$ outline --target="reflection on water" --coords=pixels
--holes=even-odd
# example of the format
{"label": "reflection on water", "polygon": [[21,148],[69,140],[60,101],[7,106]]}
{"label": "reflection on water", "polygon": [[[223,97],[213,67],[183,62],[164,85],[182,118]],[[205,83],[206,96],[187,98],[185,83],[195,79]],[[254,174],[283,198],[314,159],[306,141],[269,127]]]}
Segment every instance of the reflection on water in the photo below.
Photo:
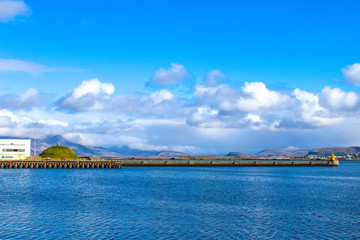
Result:
{"label": "reflection on water", "polygon": [[324,167],[296,167],[182,168],[135,168],[111,169],[0,169],[0,239],[61,239],[65,238],[70,239],[188,239],[286,239],[290,238],[305,239],[360,239],[360,162],[344,162],[338,168]]}

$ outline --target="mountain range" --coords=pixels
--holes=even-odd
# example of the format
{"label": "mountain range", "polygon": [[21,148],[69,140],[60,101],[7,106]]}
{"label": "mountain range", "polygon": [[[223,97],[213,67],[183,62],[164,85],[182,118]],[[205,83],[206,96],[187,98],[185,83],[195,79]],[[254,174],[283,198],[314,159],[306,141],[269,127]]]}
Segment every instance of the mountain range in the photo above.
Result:
{"label": "mountain range", "polygon": [[347,155],[356,156],[360,156],[360,147],[329,147],[327,148],[313,148],[315,149],[307,148],[296,148],[282,149],[278,148],[270,149],[263,150],[256,154],[252,154],[241,152],[229,152],[226,156],[232,157],[255,158],[259,157],[264,158],[268,157],[291,158],[298,158],[302,157],[306,158],[311,157],[319,158],[324,157],[329,157],[333,152],[335,156],[342,157],[346,157]]}
{"label": "mountain range", "polygon": [[[91,146],[74,143],[66,139],[59,135],[51,135],[41,139],[36,139],[36,153],[39,154],[48,147],[54,146],[58,143],[63,146],[69,147],[79,156],[86,156],[109,157],[117,158],[126,157],[173,157],[190,156],[189,154],[181,152],[171,151],[164,151],[148,150],[134,149],[127,146],[123,146],[101,147]],[[337,156],[353,155],[352,156],[360,155],[360,147],[354,147],[340,147],[318,148],[310,149],[312,148],[290,148],[284,149],[278,148],[262,150],[256,154],[252,154],[244,152],[230,152],[224,156],[231,157],[255,158],[258,157],[283,157],[287,158],[306,157],[312,156],[317,157],[323,157],[331,155],[332,152]],[[13,138],[15,137],[0,137],[2,139]],[[33,147],[35,142],[32,138],[32,145]]]}
{"label": "mountain range", "polygon": [[[127,146],[113,146],[108,148],[102,147],[91,146],[74,143],[66,139],[59,135],[50,135],[42,139],[36,139],[36,153],[37,155],[47,148],[57,145],[58,143],[62,146],[68,147],[74,151],[78,156],[84,156],[107,157],[119,158],[122,157],[172,157],[189,156],[189,154],[173,151],[164,151],[146,150],[134,149]],[[34,147],[35,143],[34,139],[31,139],[32,149],[32,156],[34,153]],[[2,139],[13,139],[16,137],[0,137]]]}

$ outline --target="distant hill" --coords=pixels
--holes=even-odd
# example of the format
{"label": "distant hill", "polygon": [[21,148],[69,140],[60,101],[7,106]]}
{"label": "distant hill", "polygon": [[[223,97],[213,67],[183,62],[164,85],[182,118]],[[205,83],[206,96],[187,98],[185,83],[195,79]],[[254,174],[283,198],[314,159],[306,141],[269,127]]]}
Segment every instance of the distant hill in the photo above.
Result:
{"label": "distant hill", "polygon": [[233,157],[253,158],[260,157],[287,157],[291,158],[296,157],[301,157],[305,156],[309,153],[310,149],[302,149],[298,148],[284,149],[276,148],[274,149],[268,149],[261,151],[260,152],[256,154],[252,154],[241,152],[231,152],[226,155],[226,156]]}
{"label": "distant hill", "polygon": [[148,157],[156,155],[160,152],[158,151],[146,150],[134,149],[127,146],[118,146],[114,145],[114,146],[108,148],[100,147],[99,148],[119,154],[122,156],[129,156],[144,157]]}
{"label": "distant hill", "polygon": [[360,153],[360,147],[356,147],[355,146],[351,147],[338,147],[320,148],[313,149],[306,155],[311,156],[309,155],[322,157],[324,156],[328,156],[332,154],[330,153],[334,153],[335,156],[345,156],[349,154],[350,155],[359,155]]}
{"label": "distant hill", "polygon": [[243,152],[231,152],[229,153],[225,156],[230,157],[236,157],[251,158],[256,157],[256,155]]}
{"label": "distant hill", "polygon": [[68,147],[74,151],[78,156],[104,156],[119,157],[123,156],[120,154],[109,150],[96,147],[88,146],[71,142],[61,136],[57,135],[52,135],[54,136],[47,136],[46,138],[42,139],[37,139],[37,154],[39,154],[44,150],[49,147],[57,145],[59,141],[60,145]]}
{"label": "distant hill", "polygon": [[327,148],[317,148],[313,149],[301,148],[279,149],[281,148],[269,149],[263,150],[256,154],[249,154],[241,152],[231,152],[225,156],[236,157],[274,157],[290,158],[303,157],[329,157],[333,152],[335,156],[347,156],[348,154],[353,156],[360,155],[360,147],[331,147]]}
{"label": "distant hill", "polygon": [[276,148],[274,149],[269,149],[261,151],[257,154],[256,155],[256,156],[261,157],[276,157],[274,156],[283,157],[287,157],[291,158],[296,157],[302,157],[307,155],[311,149],[296,148],[292,148],[284,149]]}
{"label": "distant hill", "polygon": [[159,152],[156,156],[161,157],[176,157],[189,156],[191,155],[182,152],[170,151],[163,151]]}

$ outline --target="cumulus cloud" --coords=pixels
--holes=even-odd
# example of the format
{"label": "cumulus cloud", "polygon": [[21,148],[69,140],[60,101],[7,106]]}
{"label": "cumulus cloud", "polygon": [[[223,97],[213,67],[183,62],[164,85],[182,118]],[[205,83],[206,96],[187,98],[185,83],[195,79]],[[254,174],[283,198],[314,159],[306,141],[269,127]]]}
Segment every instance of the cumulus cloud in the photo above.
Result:
{"label": "cumulus cloud", "polygon": [[360,63],[354,63],[354,64],[346,66],[345,68],[342,68],[342,72],[344,77],[344,80],[349,83],[359,86],[360,86]]}
{"label": "cumulus cloud", "polygon": [[230,113],[232,114],[222,112],[217,109],[213,109],[209,107],[199,107],[187,120],[187,124],[191,125],[196,127],[203,128],[242,129],[263,130],[276,131],[280,126],[280,119],[272,114],[266,114],[260,113],[256,114],[250,113]]}
{"label": "cumulus cloud", "polygon": [[171,68],[168,69],[160,68],[156,71],[154,75],[151,79],[150,82],[161,86],[170,85],[176,84],[191,77],[191,75],[184,66],[176,63],[171,63]]}
{"label": "cumulus cloud", "polygon": [[96,78],[87,81],[83,81],[79,87],[75,88],[72,92],[72,96],[76,99],[78,99],[88,94],[90,94],[96,97],[97,96],[109,96],[114,93],[115,89],[113,85],[110,83],[102,83]]}
{"label": "cumulus cloud", "polygon": [[227,108],[229,102],[231,106],[235,100],[240,94],[240,90],[233,88],[226,84],[227,76],[218,70],[213,70],[207,74],[205,79],[200,83],[195,86],[194,91],[194,96],[196,99],[196,105],[207,106],[218,109],[224,110],[223,105]]}
{"label": "cumulus cloud", "polygon": [[42,106],[48,103],[51,96],[47,95],[38,93],[37,89],[31,88],[30,88],[23,94],[19,96],[6,95],[0,96],[0,108],[9,109],[26,109],[28,110],[33,108]]}
{"label": "cumulus cloud", "polygon": [[90,80],[82,82],[80,86],[72,90],[63,98],[58,101],[57,104],[60,108],[71,111],[84,111],[101,110],[105,108],[107,103],[108,103],[107,99],[113,94],[115,90],[114,86],[110,83],[102,83],[96,78]]}
{"label": "cumulus cloud", "polygon": [[194,113],[188,118],[187,123],[191,125],[206,128],[211,128],[224,127],[224,124],[219,117],[219,112],[217,109],[213,109],[209,107],[199,107],[196,111],[195,113]]}
{"label": "cumulus cloud", "polygon": [[152,94],[120,94],[116,96],[112,96],[115,90],[114,86],[110,83],[103,83],[97,79],[92,79],[87,81],[83,81],[80,86],[70,91],[67,95],[56,102],[58,109],[67,112],[112,112],[110,113],[125,115],[133,117],[145,116],[170,117],[171,115],[180,114],[176,111],[182,112],[183,110],[179,105],[178,107],[179,102],[171,91],[164,89],[150,93]]}
{"label": "cumulus cloud", "polygon": [[130,119],[151,119],[155,120],[164,119],[171,121],[182,119],[187,125],[203,128],[222,128],[264,130],[275,131],[281,129],[299,129],[320,128],[339,124],[349,116],[342,114],[343,111],[356,111],[359,102],[358,97],[354,92],[346,92],[340,89],[325,87],[320,94],[295,89],[292,94],[287,94],[267,88],[263,82],[245,82],[243,87],[235,88],[226,84],[226,76],[217,70],[209,73],[202,83],[196,85],[193,94],[193,98],[183,100],[177,99],[169,89],[163,89],[146,94],[121,94],[112,96],[116,88],[110,83],[103,83],[97,79],[93,79],[83,82],[56,103],[58,107],[66,112],[90,112],[120,116]]}
{"label": "cumulus cloud", "polygon": [[217,103],[219,108],[224,111],[256,112],[261,111],[268,111],[282,109],[288,106],[290,99],[288,95],[275,91],[269,90],[264,83],[260,82],[245,82],[245,86],[240,89],[236,89],[232,88],[228,85],[222,84],[212,87],[208,87],[204,85],[200,84],[195,87],[195,94],[203,99],[205,98],[207,99],[212,98]]}
{"label": "cumulus cloud", "polygon": [[289,97],[287,95],[274,91],[269,90],[264,83],[260,82],[246,82],[244,87],[242,89],[245,95],[244,97],[240,97],[236,100],[235,107],[239,110],[245,112],[253,112],[271,110],[280,109],[285,107],[289,101]]}
{"label": "cumulus cloud", "polygon": [[169,90],[163,89],[162,90],[155,92],[150,95],[150,97],[154,102],[155,103],[161,103],[161,102],[174,99],[174,96]]}
{"label": "cumulus cloud", "polygon": [[27,4],[24,1],[2,0],[0,2],[0,22],[7,22],[13,20],[15,17],[20,16],[27,16],[31,14],[31,11]]}
{"label": "cumulus cloud", "polygon": [[214,84],[206,84],[205,81],[195,86],[194,95],[196,98],[195,106],[197,106],[187,120],[188,124],[194,126],[208,128],[214,127],[219,128],[232,128],[275,131],[279,129],[297,129],[320,128],[339,124],[349,117],[341,112],[357,111],[359,107],[359,96],[353,92],[346,92],[337,88],[332,89],[326,86],[320,94],[318,94],[296,89],[292,94],[288,94],[268,89],[263,82],[245,82],[243,87],[238,89],[230,86],[221,81]]}
{"label": "cumulus cloud", "polygon": [[26,117],[22,117],[18,116],[12,112],[4,109],[0,110],[0,117],[2,117],[2,119],[7,119],[6,123],[13,125],[11,126],[23,125],[28,124],[32,122],[30,118]]}
{"label": "cumulus cloud", "polygon": [[312,127],[322,127],[334,125],[341,123],[344,119],[344,117],[334,113],[329,112],[326,108],[320,106],[319,101],[319,96],[300,89],[295,89],[293,93],[296,98],[299,102],[300,106],[300,111],[302,120],[307,124]]}
{"label": "cumulus cloud", "polygon": [[25,112],[21,110],[16,110],[12,111],[4,109],[0,110],[0,135],[4,136],[23,137],[34,137],[34,128],[36,123],[36,129],[40,129],[37,132],[38,137],[44,137],[51,134],[63,134],[69,131],[73,131],[69,123],[61,120],[56,112],[49,112],[48,109],[32,109]]}
{"label": "cumulus cloud", "polygon": [[[253,144],[272,145],[273,135],[284,138],[274,143],[296,145],[297,141],[289,143],[289,140],[315,133],[319,135],[324,134],[325,130],[341,128],[351,135],[352,131],[345,124],[351,122],[354,129],[360,129],[360,125],[357,120],[360,114],[358,93],[346,91],[339,88],[324,87],[321,92],[312,92],[299,89],[289,92],[268,88],[264,82],[245,82],[243,86],[237,87],[227,84],[227,76],[218,70],[213,70],[207,74],[203,81],[190,90],[186,98],[179,98],[177,90],[161,89],[145,93],[115,94],[114,84],[102,82],[96,78],[84,81],[55,102],[57,112],[40,107],[47,102],[39,100],[41,96],[34,88],[18,96],[0,96],[0,125],[0,134],[15,135],[27,134],[31,136],[34,123],[39,123],[39,134],[62,134],[83,143],[95,145],[116,144],[145,149],[173,150],[178,149],[193,152],[217,153],[242,144],[249,146],[248,140]],[[216,146],[212,150],[211,145]]]}
{"label": "cumulus cloud", "polygon": [[333,89],[328,86],[326,86],[322,91],[319,97],[321,105],[322,105],[332,110],[337,111],[351,111],[358,110],[359,108],[359,96],[354,92],[346,92],[342,90],[339,88],[333,88]]}
{"label": "cumulus cloud", "polygon": [[8,59],[0,59],[0,71],[5,72],[26,72],[34,74],[54,71],[54,69],[43,65],[32,62],[20,60]]}
{"label": "cumulus cloud", "polygon": [[[158,118],[165,118],[172,117],[182,107],[178,105],[179,103],[171,92],[167,90],[161,90],[152,93],[151,95],[133,94],[128,94],[120,95],[112,99],[108,109],[105,111],[113,111],[119,114],[124,114],[129,115],[135,117],[142,117],[146,116],[148,117],[152,116]],[[118,106],[116,110],[112,110],[116,106]]]}

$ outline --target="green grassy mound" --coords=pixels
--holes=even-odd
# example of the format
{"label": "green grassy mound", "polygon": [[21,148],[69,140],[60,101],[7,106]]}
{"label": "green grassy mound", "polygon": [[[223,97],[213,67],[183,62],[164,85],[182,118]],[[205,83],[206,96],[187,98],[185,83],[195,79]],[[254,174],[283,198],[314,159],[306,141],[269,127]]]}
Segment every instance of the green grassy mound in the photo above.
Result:
{"label": "green grassy mound", "polygon": [[62,146],[54,146],[44,150],[40,155],[43,158],[48,158],[46,157],[55,158],[60,158],[73,159],[77,159],[78,157],[76,153],[72,150],[66,147]]}

